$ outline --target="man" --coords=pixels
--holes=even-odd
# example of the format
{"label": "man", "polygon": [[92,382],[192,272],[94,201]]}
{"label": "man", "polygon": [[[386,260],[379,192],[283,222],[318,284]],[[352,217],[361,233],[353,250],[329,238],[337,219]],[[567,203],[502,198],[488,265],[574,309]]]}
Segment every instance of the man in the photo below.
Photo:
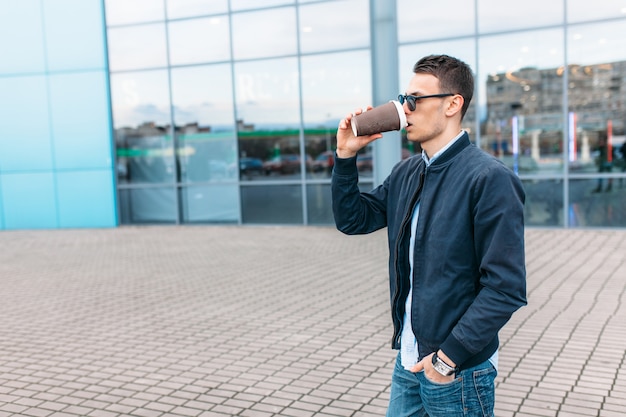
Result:
{"label": "man", "polygon": [[419,143],[424,152],[397,164],[382,185],[367,193],[360,193],[356,166],[357,152],[383,134],[355,137],[351,128],[352,113],[341,121],[337,133],[336,159],[332,179],[333,210],[337,228],[347,234],[363,234],[388,227],[391,310],[394,329],[392,348],[400,350],[392,378],[388,417],[420,416],[441,417],[493,416],[499,331],[517,309],[526,304],[523,208],[525,196],[520,180],[499,161],[471,144],[467,133],[461,129],[461,121],[472,99],[474,84],[471,69],[460,60],[444,55],[424,57],[414,65],[413,76],[404,95],[399,97],[407,118],[407,139]]}

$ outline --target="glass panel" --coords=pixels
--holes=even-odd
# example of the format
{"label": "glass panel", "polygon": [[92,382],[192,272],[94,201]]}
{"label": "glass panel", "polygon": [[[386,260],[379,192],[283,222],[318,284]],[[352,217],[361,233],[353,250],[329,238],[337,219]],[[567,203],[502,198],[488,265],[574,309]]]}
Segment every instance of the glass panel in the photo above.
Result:
{"label": "glass panel", "polygon": [[174,188],[147,188],[143,189],[119,189],[120,224],[157,223],[176,223],[177,215],[177,210],[175,192]]}
{"label": "glass panel", "polygon": [[183,188],[180,191],[183,221],[186,223],[237,223],[239,219],[239,197],[237,184],[217,186],[195,186]]}
{"label": "glass panel", "polygon": [[5,229],[41,229],[58,228],[55,177],[52,172],[44,173],[19,173],[2,175],[2,204]]}
{"label": "glass panel", "polygon": [[603,18],[609,18],[626,17],[626,5],[623,1],[607,0],[594,0],[592,4],[587,0],[567,0],[567,16],[568,22],[576,22],[593,20]]}
{"label": "glass panel", "polygon": [[111,170],[96,171],[56,171],[56,186],[59,226],[63,228],[86,227],[115,227],[116,223],[115,193]]}
{"label": "glass panel", "polygon": [[[332,207],[331,186],[328,184],[313,184],[308,186],[307,187],[307,197],[308,223],[312,225],[334,225],[334,217],[332,211]],[[373,187],[372,183],[359,181],[359,187],[362,192],[370,191]]]}
{"label": "glass panel", "polygon": [[[273,179],[282,177],[295,179],[300,178],[301,167],[300,154],[300,127],[298,79],[298,70],[296,58],[261,61],[236,64],[235,69],[237,100],[237,124],[239,143],[240,158],[254,158],[253,165],[258,165],[258,160],[264,161],[263,166],[264,173]],[[248,178],[258,178],[256,175]]]}
{"label": "glass panel", "polygon": [[112,152],[110,118],[108,99],[108,87],[104,71],[82,73],[74,72],[56,74],[49,77],[49,100],[51,112],[51,123],[50,128],[53,136],[53,146],[55,166],[56,170],[112,168],[111,158]]}
{"label": "glass panel", "polygon": [[626,227],[626,188],[624,183],[626,179],[622,178],[604,178],[595,179],[582,179],[570,180],[570,204],[568,212],[569,226],[590,227]]}
{"label": "glass panel", "polygon": [[0,27],[2,31],[0,37],[0,74],[13,73],[44,72],[46,68],[46,61],[44,49],[44,42],[43,25],[41,21],[41,8],[42,2],[38,0],[21,0],[8,3],[3,1],[0,14]]}
{"label": "glass panel", "polygon": [[526,193],[525,214],[525,223],[529,226],[563,226],[563,181],[559,179],[551,180],[524,180],[523,183]]}
{"label": "glass panel", "polygon": [[107,25],[116,25],[134,23],[153,21],[164,20],[164,2],[151,0],[105,0],[105,5]]}
{"label": "glass panel", "polygon": [[619,36],[610,36],[610,34],[626,33],[626,21],[576,26],[568,28],[568,56],[570,63],[568,70],[568,102],[570,133],[568,140],[569,144],[569,165],[571,171],[584,172],[610,172],[619,159],[618,150],[624,141],[626,132],[624,115],[626,111],[626,95],[624,91],[626,80],[626,38]]}
{"label": "glass panel", "polygon": [[172,69],[172,94],[174,106],[174,117],[179,150],[178,154],[181,170],[181,181],[204,181],[233,179],[237,178],[236,159],[236,140],[230,65],[215,65],[209,66]]}
{"label": "glass panel", "polygon": [[[455,41],[433,42],[402,46],[399,49],[399,69],[400,73],[399,78],[401,84],[398,88],[398,93],[405,92],[410,81],[414,74],[412,69],[418,60],[425,56],[432,54],[446,54],[457,58],[467,63],[474,72],[476,71],[476,45],[474,39],[464,39]],[[471,141],[475,142],[476,138],[476,108],[478,101],[477,93],[481,90],[478,85],[479,80],[476,77],[475,81],[476,85],[475,94],[464,117],[462,128],[468,132]],[[405,159],[417,153],[421,153],[421,147],[416,143],[407,141],[405,132],[403,130],[402,135],[402,158]]]}
{"label": "glass panel", "polygon": [[263,0],[263,2],[259,2],[258,0],[231,0],[231,9],[234,11],[248,9],[252,9],[262,7],[267,7],[271,6],[280,5],[293,4],[295,0]]}
{"label": "glass panel", "polygon": [[228,0],[213,0],[209,1],[203,0],[167,0],[167,14],[169,19],[181,18],[195,16],[224,13],[228,12]]}
{"label": "glass panel", "polygon": [[228,16],[224,15],[206,18],[186,20],[169,23],[170,59],[170,65],[180,65],[206,62],[225,61],[230,59],[230,42]]}
{"label": "glass panel", "polygon": [[562,24],[564,15],[562,0],[552,1],[548,8],[545,0],[527,0],[522,4],[512,5],[504,8],[501,0],[478,0],[478,13],[479,33],[493,32],[498,31],[508,31],[516,29],[537,27]]}
{"label": "glass panel", "polygon": [[361,0],[349,0],[315,4],[301,7],[299,16],[300,20],[300,43],[302,53],[334,50],[352,48],[368,47],[370,33],[369,6],[367,1]]}
{"label": "glass panel", "polygon": [[241,186],[242,217],[243,223],[251,224],[303,224],[302,205],[302,193],[300,185],[281,185],[277,186]]}
{"label": "glass panel", "polygon": [[116,71],[146,68],[163,67],[167,65],[166,44],[165,28],[164,24],[152,24],[133,27],[111,28],[108,31],[109,66],[111,71]]}
{"label": "glass panel", "polygon": [[[313,178],[320,178],[329,177],[332,169],[334,150],[336,146],[336,132],[339,121],[346,114],[357,108],[366,106],[372,102],[370,56],[369,51],[358,51],[353,52],[301,57],[303,106],[306,152],[312,159],[311,168],[307,175]],[[363,172],[371,176],[371,170]]]}
{"label": "glass panel", "polygon": [[481,120],[481,148],[497,156],[518,173],[541,172],[563,173],[563,82],[561,69],[563,64],[563,30],[543,30],[500,36],[480,38],[480,71],[476,82],[486,84],[477,86],[477,90],[482,93],[480,98]]}
{"label": "glass panel", "polygon": [[398,42],[420,41],[429,39],[446,38],[461,35],[469,35],[474,34],[475,15],[474,2],[465,0],[450,0],[443,2],[429,2],[421,1],[417,6],[415,0],[397,0]]}
{"label": "glass panel", "polygon": [[236,59],[245,59],[295,54],[297,50],[296,17],[295,9],[290,7],[274,9],[264,11],[233,14],[232,18],[233,54]]}
{"label": "glass panel", "polygon": [[54,167],[52,155],[50,123],[50,111],[48,97],[48,82],[45,76],[28,76],[26,77],[0,77],[0,168],[3,172],[12,171],[41,170],[50,170]]}
{"label": "glass panel", "polygon": [[111,87],[117,159],[118,183],[142,183],[173,182],[175,177],[175,165],[173,147],[170,132],[171,120],[167,73],[165,70],[111,75]]}
{"label": "glass panel", "polygon": [[86,68],[104,68],[104,62],[105,54],[103,38],[103,18],[102,3],[98,1],[70,0],[58,0],[51,2],[44,2],[45,18],[45,36],[48,70],[53,71]]}

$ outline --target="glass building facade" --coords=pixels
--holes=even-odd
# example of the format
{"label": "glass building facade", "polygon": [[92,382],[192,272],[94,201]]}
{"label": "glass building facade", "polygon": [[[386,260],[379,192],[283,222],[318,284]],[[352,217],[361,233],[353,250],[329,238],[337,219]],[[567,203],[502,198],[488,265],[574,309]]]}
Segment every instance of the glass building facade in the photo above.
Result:
{"label": "glass building facade", "polygon": [[[405,91],[415,62],[424,55],[443,53],[461,58],[475,70],[476,92],[463,124],[475,145],[498,157],[521,177],[527,193],[526,222],[529,226],[626,228],[626,36],[626,2],[613,0],[556,0],[546,7],[545,2],[530,0],[514,7],[495,0],[428,2],[409,0],[63,0],[0,0],[0,211],[0,229],[87,227],[111,227],[128,224],[332,224],[330,181],[337,123],[354,108],[385,103]],[[359,154],[360,187],[365,191],[382,182],[395,163],[421,151],[400,132],[391,132]]]}

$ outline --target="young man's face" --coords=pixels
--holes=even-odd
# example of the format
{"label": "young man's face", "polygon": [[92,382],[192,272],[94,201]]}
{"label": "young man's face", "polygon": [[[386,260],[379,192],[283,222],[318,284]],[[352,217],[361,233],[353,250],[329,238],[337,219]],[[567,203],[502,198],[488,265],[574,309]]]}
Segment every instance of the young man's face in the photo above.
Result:
{"label": "young man's face", "polygon": [[[448,119],[445,115],[445,110],[448,106],[449,102],[452,97],[430,97],[432,98],[417,99],[415,103],[415,110],[411,111],[407,102],[403,104],[408,123],[406,130],[408,140],[424,143],[441,135],[445,129]],[[407,88],[405,94],[415,96],[425,96],[446,93],[448,91],[441,91],[439,81],[435,76],[428,74],[422,74],[418,73],[413,76]]]}

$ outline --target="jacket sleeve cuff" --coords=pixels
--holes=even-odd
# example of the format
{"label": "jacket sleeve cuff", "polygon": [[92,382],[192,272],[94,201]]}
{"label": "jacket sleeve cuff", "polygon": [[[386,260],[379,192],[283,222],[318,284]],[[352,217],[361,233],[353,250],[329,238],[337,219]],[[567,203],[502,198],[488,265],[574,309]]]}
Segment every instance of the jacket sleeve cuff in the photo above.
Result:
{"label": "jacket sleeve cuff", "polygon": [[466,349],[455,337],[451,335],[440,345],[440,349],[455,363],[457,367],[461,367],[463,363],[474,355]]}
{"label": "jacket sleeve cuff", "polygon": [[352,157],[348,158],[339,158],[335,152],[334,172],[338,175],[346,175],[344,176],[356,175],[358,174],[356,162],[357,160],[357,156]]}

